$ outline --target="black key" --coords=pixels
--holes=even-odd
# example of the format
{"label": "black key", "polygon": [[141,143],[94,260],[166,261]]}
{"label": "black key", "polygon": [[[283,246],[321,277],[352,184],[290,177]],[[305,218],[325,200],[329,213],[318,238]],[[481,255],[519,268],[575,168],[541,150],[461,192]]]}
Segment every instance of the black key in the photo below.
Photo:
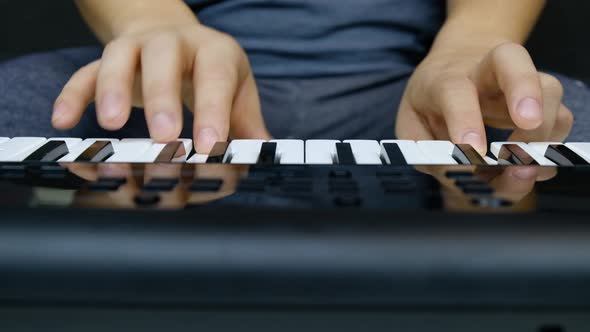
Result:
{"label": "black key", "polygon": [[215,143],[209,154],[208,159],[207,157],[206,163],[223,163],[223,160],[227,150],[229,143],[227,142],[218,142],[216,143]]}
{"label": "black key", "polygon": [[453,151],[452,155],[455,160],[462,165],[487,165],[487,164],[481,155],[469,144],[456,144]]}
{"label": "black key", "polygon": [[408,165],[407,161],[397,143],[383,143],[383,145],[386,155],[386,162],[391,165],[403,166]]}
{"label": "black key", "polygon": [[276,163],[276,153],[277,143],[275,142],[265,142],[263,143],[262,143],[260,152],[257,164],[271,165]]}
{"label": "black key", "polygon": [[154,178],[144,185],[142,189],[145,191],[170,191],[174,189],[178,183],[179,181],[178,179],[166,178]]}
{"label": "black key", "polygon": [[189,188],[190,191],[195,192],[215,192],[219,191],[223,183],[223,179],[195,179]]}
{"label": "black key", "polygon": [[336,143],[336,147],[337,153],[338,164],[345,165],[356,165],[356,161],[353,154],[351,146],[349,143]]}
{"label": "black key", "polygon": [[187,152],[184,146],[184,143],[180,141],[174,141],[176,142],[171,142],[165,145],[165,146],[162,150],[158,155],[155,160],[156,163],[168,163],[173,161],[184,156],[186,159]]}
{"label": "black key", "polygon": [[575,166],[590,165],[587,161],[574,152],[566,146],[561,144],[555,145],[549,145],[545,153],[545,157],[557,164],[559,166]]}
{"label": "black key", "polygon": [[516,165],[539,165],[532,156],[531,156],[517,144],[504,144],[500,150],[498,157],[498,161],[500,164],[505,163]]}
{"label": "black key", "polygon": [[57,141],[49,141],[32,153],[26,158],[23,160],[26,162],[54,162],[61,158],[69,153],[69,151],[65,141],[55,140]]}
{"label": "black key", "polygon": [[111,141],[96,141],[83,152],[75,161],[78,162],[91,162],[96,163],[105,161],[114,154],[114,149]]}

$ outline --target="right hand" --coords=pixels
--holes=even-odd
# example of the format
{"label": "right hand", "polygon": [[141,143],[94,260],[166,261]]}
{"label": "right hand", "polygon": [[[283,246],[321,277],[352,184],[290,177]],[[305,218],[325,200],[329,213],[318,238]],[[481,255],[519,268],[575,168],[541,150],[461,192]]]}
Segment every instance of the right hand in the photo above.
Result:
{"label": "right hand", "polygon": [[225,141],[230,137],[267,139],[271,138],[264,124],[256,84],[246,54],[236,41],[227,35],[198,24],[192,24],[147,30],[118,37],[106,46],[102,58],[78,70],[70,79],[57,99],[54,108],[52,120],[53,126],[58,129],[70,129],[79,122],[85,109],[92,101],[96,101],[96,111],[99,125],[108,130],[119,130],[128,121],[132,106],[144,108],[150,136],[157,142],[169,142],[178,138],[183,127],[182,120],[183,104],[194,112],[193,134],[196,150],[200,153],[207,153],[216,141]]}

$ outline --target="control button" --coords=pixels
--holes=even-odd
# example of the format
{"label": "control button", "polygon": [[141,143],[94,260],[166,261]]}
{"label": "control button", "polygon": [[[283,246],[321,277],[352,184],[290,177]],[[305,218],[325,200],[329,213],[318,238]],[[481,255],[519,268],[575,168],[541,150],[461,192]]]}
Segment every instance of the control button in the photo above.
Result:
{"label": "control button", "polygon": [[190,191],[195,192],[218,192],[221,188],[223,181],[222,179],[195,179],[192,183],[189,188]]}

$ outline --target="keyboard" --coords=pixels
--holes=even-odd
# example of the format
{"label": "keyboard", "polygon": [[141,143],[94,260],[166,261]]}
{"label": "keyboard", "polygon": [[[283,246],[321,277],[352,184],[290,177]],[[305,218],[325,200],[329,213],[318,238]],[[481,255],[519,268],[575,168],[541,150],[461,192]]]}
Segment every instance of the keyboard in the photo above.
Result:
{"label": "keyboard", "polygon": [[[209,154],[196,154],[188,138],[161,145],[148,139],[100,139],[17,137],[0,139],[0,303],[38,303],[264,305],[472,306],[579,308],[590,305],[590,227],[587,221],[590,210],[590,143],[522,142],[492,142],[488,155],[482,157],[470,146],[443,141],[373,140],[236,140],[216,143]],[[536,179],[518,178],[515,173],[535,170]]]}

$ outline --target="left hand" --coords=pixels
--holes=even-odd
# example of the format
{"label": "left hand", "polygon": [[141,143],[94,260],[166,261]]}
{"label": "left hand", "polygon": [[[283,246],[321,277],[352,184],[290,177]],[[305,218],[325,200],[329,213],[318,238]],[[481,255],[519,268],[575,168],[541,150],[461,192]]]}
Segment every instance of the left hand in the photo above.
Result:
{"label": "left hand", "polygon": [[563,89],[558,79],[550,75],[538,72],[529,54],[523,46],[512,43],[505,43],[488,50],[472,49],[432,52],[418,67],[409,82],[399,108],[396,125],[397,136],[404,139],[429,140],[437,139],[470,144],[482,154],[488,149],[484,125],[497,128],[513,130],[510,141],[562,141],[568,136],[573,124],[573,116],[570,110],[562,104]]}

